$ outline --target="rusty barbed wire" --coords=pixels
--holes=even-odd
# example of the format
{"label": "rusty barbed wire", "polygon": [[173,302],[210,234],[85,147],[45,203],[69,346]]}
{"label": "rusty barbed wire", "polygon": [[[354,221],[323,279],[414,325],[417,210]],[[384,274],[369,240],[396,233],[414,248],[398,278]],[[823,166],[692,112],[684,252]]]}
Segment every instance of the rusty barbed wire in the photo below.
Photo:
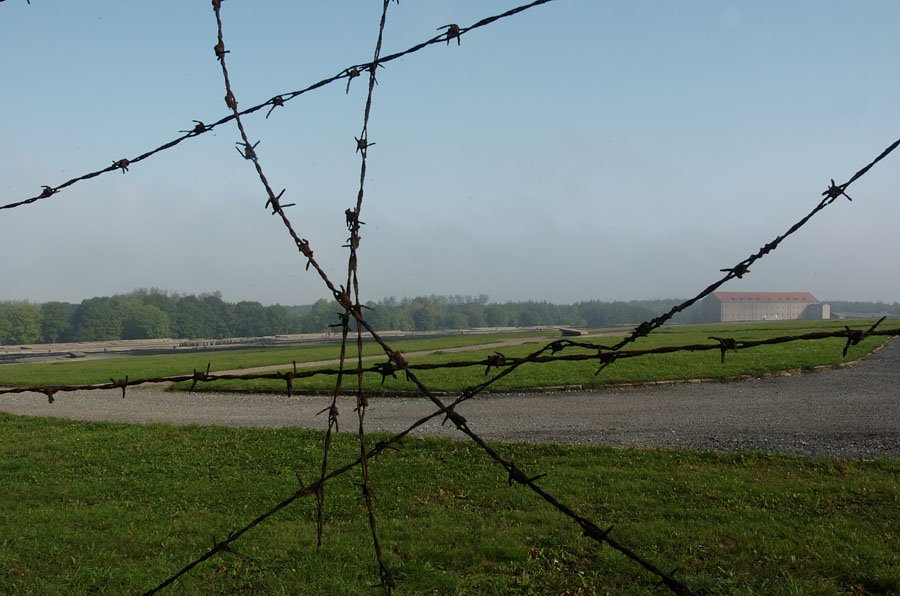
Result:
{"label": "rusty barbed wire", "polygon": [[[369,68],[369,84],[364,108],[363,123],[360,135],[357,139],[357,151],[361,156],[359,185],[355,207],[345,211],[345,222],[350,232],[346,288],[353,291],[353,311],[361,315],[361,307],[357,253],[360,242],[359,229],[364,222],[360,221],[365,188],[368,148],[375,144],[369,141],[368,130],[377,72],[390,0],[383,0],[383,4],[372,62]],[[379,570],[380,586],[387,596],[391,594],[395,584],[394,576],[385,564],[378,534],[373,491],[370,479],[366,447],[365,416],[369,403],[364,388],[362,368],[363,356],[362,329],[357,319],[356,326],[356,410],[358,421],[357,433],[359,446],[363,498],[366,507],[374,551]],[[351,311],[345,308],[342,318],[342,335],[340,369],[344,370],[347,338]],[[318,503],[320,517],[324,501],[320,499]],[[323,472],[325,468],[325,455],[323,459]],[[336,387],[335,398],[340,390]]]}
{"label": "rusty barbed wire", "polygon": [[[266,205],[272,207],[273,213],[277,213],[300,251],[307,259],[307,270],[311,264],[348,314],[352,310],[359,311],[359,294],[358,283],[355,273],[355,250],[358,245],[358,221],[351,231],[351,253],[347,286],[338,291],[323,270],[313,258],[308,242],[299,237],[279,201],[283,192],[276,196],[268,182],[255,151],[256,144],[251,145],[239,114],[226,65],[221,16],[221,0],[212,0],[217,26],[218,41],[214,49],[221,66],[226,89],[226,104],[231,108],[243,141],[243,156],[253,162],[259,178],[266,191],[268,198]],[[393,587],[393,579],[384,562],[377,530],[371,486],[369,480],[364,428],[365,400],[362,389],[362,373],[358,373],[358,404],[360,456],[362,468],[363,496],[367,508],[374,549],[381,579],[381,586],[386,594],[390,595]],[[367,126],[371,106],[375,75],[380,53],[389,0],[385,0],[381,17],[374,59],[372,63],[369,90],[366,105],[363,131],[357,142],[357,150],[362,154],[362,169],[356,213],[360,212],[365,176],[365,161],[368,147]],[[318,512],[317,544],[321,544],[324,500],[324,484],[317,494]],[[345,317],[339,370],[343,371],[349,317]],[[329,431],[338,418],[334,400],[329,411]],[[357,306],[352,305],[349,294],[351,273],[353,278]],[[362,349],[362,337],[358,328],[357,335],[359,367],[361,369]],[[337,378],[335,396],[339,395],[342,376],[342,371]],[[327,469],[327,450],[323,455],[322,470]],[[326,436],[326,449],[331,441]]]}
{"label": "rusty barbed wire", "polygon": [[[447,33],[442,33],[407,49],[379,58],[377,66],[370,63],[359,63],[346,67],[336,74],[318,81],[298,90],[276,94],[269,99],[237,113],[241,116],[249,115],[269,107],[267,118],[275,107],[283,107],[291,100],[344,79],[347,79],[347,92],[349,92],[350,81],[363,71],[386,64],[439,43],[447,39]],[[232,113],[209,124],[194,119],[196,126],[188,130],[179,131],[185,133],[155,148],[147,150],[134,157],[128,159],[130,166],[139,163],[161,152],[169,150],[185,141],[210,131],[235,119],[236,115]],[[65,189],[80,182],[121,169],[114,165],[74,177],[55,186],[43,185],[41,193],[29,198],[0,205],[0,210],[12,209],[47,199]],[[549,3],[555,0],[537,0],[493,16],[483,18],[472,25],[460,29],[459,36],[540,5]]]}
{"label": "rusty barbed wire", "polygon": [[[225,49],[221,12],[221,0],[212,0],[212,4],[217,26],[217,42],[213,49],[220,64],[226,90],[225,100],[232,113],[243,141],[239,144],[246,148],[241,156],[252,161],[268,197],[264,207],[272,209],[272,213],[280,216],[300,252],[307,258],[306,270],[312,265],[327,284],[335,291],[327,276],[315,260],[308,241],[299,237],[288,219],[280,202],[285,190],[275,195],[264,173],[259,159],[255,151],[256,144],[251,145],[238,109],[238,104],[231,87],[230,79],[224,55],[230,52]],[[329,415],[322,466],[323,477],[326,469],[328,448],[330,445],[332,428],[337,426],[337,408],[334,400],[328,411]],[[316,492],[319,509],[317,528],[317,546],[321,545],[323,529],[322,505],[324,498],[323,488]],[[338,373],[335,391],[335,400],[340,391],[343,365],[344,350],[342,344],[341,359],[341,366]],[[288,382],[290,391],[290,386],[297,373],[294,374]],[[279,99],[279,105],[283,105],[283,101]],[[208,374],[202,380],[207,380]],[[271,109],[267,115],[271,114]]]}
{"label": "rusty barbed wire", "polygon": [[265,174],[255,148],[260,142],[251,143],[242,120],[242,115],[238,108],[238,103],[232,88],[226,63],[225,56],[230,51],[225,48],[221,16],[221,4],[223,0],[212,0],[212,4],[217,26],[217,42],[213,50],[220,64],[226,91],[225,102],[232,112],[232,118],[236,124],[242,140],[238,145],[244,147],[244,151],[239,153],[253,164],[267,197],[265,208],[271,208],[273,214],[278,215],[298,250],[307,260],[306,269],[313,268],[339,303],[349,302],[349,297],[345,299],[346,291],[342,288],[340,292],[331,281],[324,270],[314,257],[314,253],[308,241],[300,237],[284,209],[294,204],[285,205],[280,202],[285,192],[284,189],[276,195]]}
{"label": "rusty barbed wire", "polygon": [[[567,506],[536,484],[545,474],[529,476],[516,464],[499,453],[470,428],[466,419],[455,410],[456,405],[481,393],[492,383],[527,363],[596,359],[604,367],[618,359],[675,351],[720,350],[723,362],[726,352],[775,342],[777,338],[750,341],[713,337],[716,343],[627,351],[620,349],[658,328],[678,312],[709,294],[728,280],[745,275],[753,263],[773,250],[788,236],[794,233],[819,211],[842,196],[850,200],[846,188],[897,147],[900,139],[843,185],[836,185],[833,179],[818,207],[786,232],[734,267],[722,270],[728,274],[695,297],[677,306],[667,313],[637,326],[629,337],[612,347],[579,342],[555,341],[524,358],[512,358],[497,352],[478,362],[433,365],[408,363],[401,353],[393,350],[364,318],[359,298],[356,253],[359,243],[359,222],[364,187],[367,150],[376,144],[369,141],[367,126],[376,69],[385,63],[436,43],[456,41],[459,46],[463,33],[552,0],[540,0],[482,20],[465,29],[453,23],[442,28],[441,34],[408,50],[379,59],[380,44],[389,0],[385,0],[377,49],[373,62],[353,66],[296,94],[281,94],[242,113],[231,87],[226,64],[220,12],[222,0],[212,0],[218,28],[218,41],[213,50],[221,65],[226,89],[225,102],[233,114],[211,125],[200,122],[184,136],[134,159],[122,158],[103,170],[79,177],[55,187],[45,186],[39,196],[0,207],[4,210],[52,197],[70,184],[116,170],[127,173],[129,166],[233,119],[242,137],[236,148],[243,158],[253,162],[267,195],[266,207],[280,216],[300,252],[317,272],[344,311],[342,318],[342,350],[334,395],[340,392],[342,374],[347,372],[344,361],[350,316],[356,321],[359,430],[360,456],[356,461],[326,474],[327,456],[323,457],[322,474],[317,482],[296,492],[221,541],[214,541],[211,549],[149,593],[154,593],[215,554],[229,550],[230,545],[242,535],[298,498],[322,491],[326,481],[358,465],[363,466],[364,492],[384,590],[390,592],[392,580],[381,560],[365,462],[427,420],[443,416],[507,471],[509,485],[514,483],[527,487],[581,527],[585,536],[601,544],[607,544],[661,579],[668,589],[681,594],[693,593],[686,586],[610,536],[610,529],[605,530]],[[240,117],[270,105],[266,118],[293,97],[343,78],[350,82],[362,69],[371,72],[363,131],[356,142],[362,161],[360,187],[356,209],[347,211],[350,255],[347,286],[335,287],[314,258],[308,242],[296,233],[280,201],[285,191],[275,194],[264,174],[256,151],[259,141],[251,143]],[[362,387],[362,329],[380,345],[389,361],[370,368],[371,372],[384,376],[402,370],[410,382],[436,406],[435,411],[389,441],[382,442],[367,451],[363,424],[365,405]],[[428,367],[483,366],[487,376],[493,367],[499,371],[487,382],[463,390],[456,400],[447,405],[417,378],[414,371]],[[285,381],[290,395],[293,381],[304,376],[296,371],[266,375],[216,375],[207,370],[168,379],[192,382],[192,390],[197,384],[223,379],[278,378]],[[829,336],[847,338],[843,353],[869,335],[898,334],[898,330],[876,331],[879,322],[866,330],[844,329]],[[52,402],[56,393],[74,390],[72,386],[47,386],[0,392],[38,391]],[[132,381],[126,378],[89,387],[95,389],[121,389],[124,398],[126,387],[151,380]],[[591,354],[555,354],[575,347],[594,350]],[[825,339],[798,336],[793,339]],[[309,371],[310,376],[322,371]]]}

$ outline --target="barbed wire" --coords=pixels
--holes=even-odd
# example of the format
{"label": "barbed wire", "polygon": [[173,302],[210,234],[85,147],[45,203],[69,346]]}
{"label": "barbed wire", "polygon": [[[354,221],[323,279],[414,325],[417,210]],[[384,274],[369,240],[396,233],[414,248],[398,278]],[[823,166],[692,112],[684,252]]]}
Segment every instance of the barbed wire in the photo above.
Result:
{"label": "barbed wire", "polygon": [[[340,73],[297,91],[281,94],[241,112],[227,70],[220,0],[212,0],[217,27],[217,42],[213,49],[222,71],[226,91],[225,102],[232,114],[209,125],[199,121],[180,137],[130,159],[114,160],[110,166],[69,180],[55,187],[45,186],[39,195],[0,207],[8,210],[54,196],[67,186],[113,171],[127,172],[131,166],[234,119],[241,136],[236,148],[243,158],[252,162],[266,194],[265,208],[280,217],[299,252],[320,277],[340,307],[341,347],[338,368],[298,372],[295,365],[292,371],[263,374],[212,374],[208,365],[205,372],[148,379],[110,379],[110,384],[41,386],[0,390],[0,393],[42,392],[52,404],[55,394],[66,391],[121,389],[124,398],[127,387],[153,382],[191,381],[191,391],[197,384],[229,379],[279,379],[286,382],[289,396],[295,380],[328,373],[336,376],[318,479],[310,486],[304,486],[219,542],[148,593],[155,593],[217,553],[230,550],[230,545],[248,531],[303,496],[314,494],[318,500],[317,544],[321,544],[324,519],[324,483],[360,465],[363,482],[363,492],[383,591],[390,593],[395,582],[383,560],[379,542],[367,462],[429,420],[443,416],[507,472],[509,485],[517,484],[528,488],[581,528],[585,536],[600,544],[607,544],[660,579],[667,588],[680,595],[693,593],[685,584],[610,536],[610,532],[574,510],[536,483],[546,474],[531,475],[482,439],[455,409],[459,404],[484,392],[490,385],[526,364],[595,360],[599,363],[598,373],[617,360],[683,351],[720,351],[723,364],[726,352],[785,342],[845,338],[844,356],[849,348],[871,335],[900,335],[900,329],[877,330],[883,318],[867,329],[849,329],[755,340],[742,340],[726,337],[709,337],[715,343],[666,346],[641,350],[621,349],[659,328],[679,312],[705,297],[730,280],[747,274],[754,263],[776,249],[782,241],[802,228],[813,216],[842,196],[852,201],[845,190],[900,145],[899,139],[841,186],[832,181],[817,206],[783,234],[731,268],[721,270],[726,274],[693,298],[673,307],[670,311],[637,326],[626,338],[611,346],[568,340],[556,340],[523,357],[508,357],[498,352],[481,359],[440,363],[410,363],[387,343],[364,317],[359,288],[358,267],[359,230],[365,187],[367,150],[375,144],[369,141],[368,128],[376,71],[386,63],[438,43],[460,43],[463,34],[553,0],[539,0],[481,20],[466,28],[452,23],[439,28],[442,33],[404,51],[382,57],[380,53],[389,0],[383,0],[383,8],[373,61],[345,68]],[[356,140],[356,150],[361,154],[360,181],[355,207],[345,212],[349,234],[347,285],[336,286],[314,258],[309,242],[301,237],[284,210],[293,205],[281,203],[285,189],[276,195],[264,172],[257,151],[259,141],[252,142],[241,118],[269,106],[266,118],[293,98],[346,78],[348,93],[351,81],[368,70],[369,85],[361,134]],[[435,405],[433,412],[387,440],[367,449],[364,421],[368,403],[363,383],[364,373],[394,376],[402,371],[407,381]],[[328,472],[328,455],[334,432],[338,432],[336,398],[341,392],[343,375],[356,373],[359,458]],[[416,370],[484,366],[486,377],[494,368],[498,371],[485,382],[463,389],[455,399],[447,404],[417,377]],[[363,331],[380,346],[388,361],[368,368],[363,368],[362,343]],[[348,368],[345,363],[351,318],[355,323],[357,356],[356,369]],[[590,353],[562,353],[572,349],[586,350]]]}
{"label": "barbed wire", "polygon": [[[371,62],[369,92],[365,109],[363,133],[357,140],[357,150],[362,156],[360,186],[354,220],[347,225],[351,230],[347,285],[338,290],[314,258],[308,242],[299,237],[279,201],[284,190],[276,197],[264,173],[255,150],[256,144],[251,145],[237,108],[237,101],[232,91],[225,62],[226,50],[224,46],[220,13],[222,0],[212,0],[218,28],[218,42],[214,50],[221,66],[226,88],[225,103],[231,108],[242,138],[243,157],[252,161],[268,197],[267,207],[271,205],[273,212],[278,214],[299,250],[307,258],[307,269],[312,265],[343,310],[342,324],[346,330],[351,315],[357,323],[358,353],[361,359],[362,343],[360,327],[363,327],[389,358],[404,370],[406,376],[438,409],[445,409],[444,403],[424,385],[406,365],[406,361],[383,340],[372,326],[364,319],[359,301],[358,282],[354,287],[355,301],[351,294],[351,279],[355,280],[356,256],[354,245],[358,246],[358,215],[361,209],[365,178],[365,159],[370,145],[366,134],[376,71],[378,66],[377,53],[380,49],[380,32],[375,61]],[[511,461],[504,458],[469,427],[465,419],[450,408],[446,415],[458,429],[481,447],[484,452],[509,472],[511,485],[513,480],[527,487],[581,526],[587,535],[601,544],[605,542],[637,562],[650,572],[659,575],[665,584],[679,593],[690,593],[688,588],[644,559],[613,541],[606,540],[606,534],[590,521],[580,516],[534,483],[535,478],[529,478]],[[383,563],[377,536],[371,500],[371,487],[364,485],[363,492],[369,514],[370,525],[381,577],[381,587],[388,593],[392,590],[393,580]],[[449,25],[444,35],[448,43],[452,39],[459,41],[460,29],[455,25]],[[364,433],[360,417],[361,462],[365,462]],[[358,373],[360,390],[358,399],[363,400],[361,388],[362,376]],[[381,24],[382,30],[388,4],[386,0]],[[341,350],[341,371],[346,350]],[[346,344],[346,331],[342,336],[342,345]],[[323,498],[319,496],[320,508]],[[349,213],[346,220],[352,220]]]}
{"label": "barbed wire", "polygon": [[55,196],[64,189],[83,181],[116,171],[127,172],[130,167],[155,155],[173,148],[185,141],[211,131],[233,120],[238,116],[246,116],[269,107],[268,117],[276,107],[283,107],[290,101],[308,93],[317,90],[344,79],[348,81],[347,91],[353,78],[372,68],[377,68],[406,56],[420,51],[430,46],[454,39],[458,42],[465,34],[540,5],[546,4],[555,0],[537,0],[494,16],[486,17],[467,27],[449,26],[447,31],[402,51],[379,58],[377,64],[370,62],[359,63],[346,67],[336,74],[318,81],[298,90],[280,93],[261,103],[221,118],[207,125],[201,120],[193,120],[194,126],[187,130],[181,130],[183,134],[155,148],[147,150],[134,157],[113,160],[110,166],[74,177],[55,186],[43,185],[40,193],[29,198],[1,205],[0,210],[13,209]]}
{"label": "barbed wire", "polygon": [[[353,310],[361,314],[357,251],[360,243],[359,229],[365,223],[360,220],[365,188],[368,149],[374,144],[368,139],[368,128],[387,15],[390,0],[383,0],[383,7],[379,24],[373,59],[369,71],[369,81],[363,116],[363,125],[357,141],[357,151],[360,156],[360,167],[359,186],[355,206],[345,211],[345,222],[350,233],[347,246],[349,250],[347,272],[346,289],[353,292]],[[378,534],[373,498],[373,490],[370,482],[364,422],[369,402],[364,390],[362,367],[363,351],[362,327],[356,322],[356,355],[357,359],[356,410],[358,421],[357,433],[359,446],[363,498],[366,507],[374,551],[379,570],[380,586],[386,594],[391,595],[394,585],[394,577],[385,564]],[[350,311],[345,309],[344,314],[341,318],[342,328],[341,354],[339,368],[344,369],[350,318]],[[337,409],[335,401],[340,389],[340,381],[337,382],[329,414],[333,411],[336,419]],[[324,483],[318,500],[319,520],[323,517],[324,497]],[[327,451],[323,455],[322,471],[326,469]]]}

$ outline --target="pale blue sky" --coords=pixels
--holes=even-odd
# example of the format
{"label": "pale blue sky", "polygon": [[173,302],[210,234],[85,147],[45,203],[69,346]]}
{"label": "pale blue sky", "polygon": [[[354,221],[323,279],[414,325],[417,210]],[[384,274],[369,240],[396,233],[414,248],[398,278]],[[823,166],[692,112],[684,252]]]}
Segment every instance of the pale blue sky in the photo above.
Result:
{"label": "pale blue sky", "polygon": [[[360,266],[363,300],[427,294],[488,294],[492,300],[571,301],[691,296],[811,210],[832,177],[842,182],[900,136],[897,24],[900,2],[625,2],[558,0],[468,34],[459,46],[436,45],[381,69],[369,129],[371,142]],[[238,132],[231,123],[131,168],[81,183],[46,201],[0,213],[0,299],[75,300],[153,286],[179,292],[222,291],[226,299],[302,305],[328,295],[318,278],[308,272],[280,223],[262,208],[266,198],[253,170],[234,150]],[[227,114],[220,71],[214,57],[215,23],[208,0],[148,2],[9,0],[0,4],[0,203],[12,202],[172,139],[194,119],[213,121]],[[295,100],[265,120],[261,111],[245,122],[273,186],[298,205],[288,212],[333,279],[343,279],[346,269],[344,210],[355,202],[359,165],[354,139],[361,126],[365,84],[360,78],[345,95],[344,80]],[[854,202],[838,201],[728,290],[805,290],[825,299],[900,300],[900,154],[884,161],[850,189]],[[227,59],[242,108],[322,79],[372,56],[380,1],[287,2],[227,0],[223,5]],[[409,1],[390,5],[383,51],[390,54],[433,36],[437,27],[453,22],[464,26],[517,5],[518,1]]]}

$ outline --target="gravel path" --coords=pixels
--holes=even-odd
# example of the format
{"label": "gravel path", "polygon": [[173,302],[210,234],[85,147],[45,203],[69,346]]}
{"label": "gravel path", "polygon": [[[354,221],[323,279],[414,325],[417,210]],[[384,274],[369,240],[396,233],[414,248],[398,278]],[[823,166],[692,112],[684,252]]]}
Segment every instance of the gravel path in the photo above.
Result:
{"label": "gravel path", "polygon": [[[457,410],[468,419],[470,428],[488,439],[527,442],[594,444],[648,447],[672,447],[723,450],[764,450],[806,455],[821,455],[850,458],[900,457],[900,341],[896,340],[865,360],[842,369],[730,383],[698,383],[542,394],[518,394],[480,397],[463,404]],[[168,393],[159,388],[133,388],[123,400],[119,391],[59,393],[51,405],[42,394],[0,394],[0,411],[24,415],[144,423],[207,424],[261,427],[299,426],[322,429],[327,421],[317,414],[331,401],[326,397]],[[406,398],[372,398],[366,419],[368,430],[399,431],[434,409],[427,400]],[[354,430],[356,418],[351,397],[339,400],[342,429]],[[439,419],[420,427],[418,433],[462,437],[457,431],[440,425]]]}

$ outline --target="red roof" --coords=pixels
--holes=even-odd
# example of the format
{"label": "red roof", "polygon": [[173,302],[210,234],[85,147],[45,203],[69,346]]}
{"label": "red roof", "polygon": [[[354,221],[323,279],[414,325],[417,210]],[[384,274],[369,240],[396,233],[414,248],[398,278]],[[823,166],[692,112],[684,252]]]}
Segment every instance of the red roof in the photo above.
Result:
{"label": "red roof", "polygon": [[819,302],[810,292],[713,292],[712,294],[721,302]]}

